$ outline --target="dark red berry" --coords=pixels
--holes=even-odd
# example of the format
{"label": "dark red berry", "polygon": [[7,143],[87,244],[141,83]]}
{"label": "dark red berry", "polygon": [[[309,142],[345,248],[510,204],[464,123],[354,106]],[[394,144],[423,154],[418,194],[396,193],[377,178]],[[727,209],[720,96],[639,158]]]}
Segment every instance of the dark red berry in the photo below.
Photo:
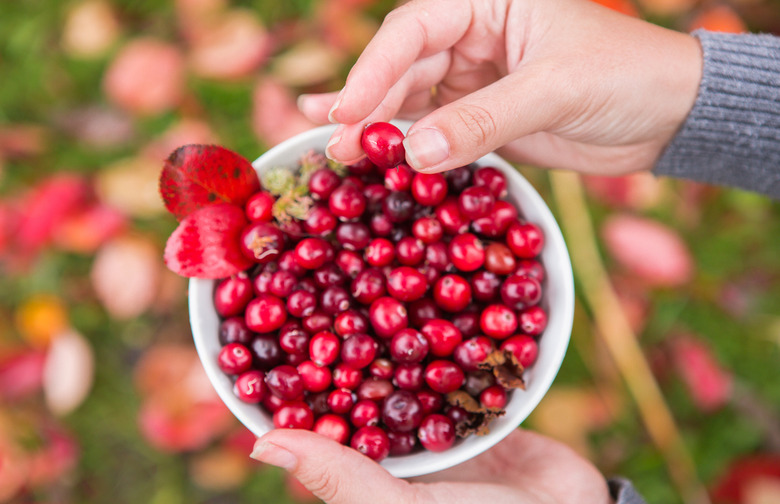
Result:
{"label": "dark red berry", "polygon": [[326,366],[336,361],[340,355],[341,349],[341,340],[337,335],[327,331],[321,331],[311,337],[308,347],[310,359],[320,366]]}
{"label": "dark red berry", "polygon": [[454,391],[460,388],[463,384],[465,377],[463,370],[451,360],[434,360],[428,364],[425,369],[424,374],[425,381],[431,389],[442,394],[446,394]]}
{"label": "dark red berry", "polygon": [[221,321],[219,327],[219,341],[221,345],[226,345],[230,343],[238,343],[246,345],[250,344],[255,335],[247,328],[244,316],[229,317]]}
{"label": "dark red berry", "polygon": [[454,350],[452,355],[453,359],[464,372],[473,372],[479,370],[479,364],[483,363],[494,349],[493,344],[490,339],[484,336],[475,336],[460,343]]}
{"label": "dark red berry", "polygon": [[259,263],[263,264],[277,259],[284,250],[285,244],[285,237],[283,232],[276,226],[269,222],[252,222],[242,232],[241,236],[240,247],[243,254],[247,257]]}
{"label": "dark red berry", "polygon": [[388,437],[384,430],[377,426],[368,425],[358,429],[352,436],[350,443],[351,447],[375,461],[380,461],[388,456],[390,449],[390,442]]}
{"label": "dark red berry", "polygon": [[369,365],[376,358],[378,347],[377,342],[369,335],[362,333],[356,333],[347,337],[343,342],[340,355],[343,363],[355,369],[361,369]]}
{"label": "dark red berry", "polygon": [[293,401],[284,404],[275,411],[273,415],[273,419],[274,427],[279,428],[302,429],[311,430],[314,424],[314,415],[310,407],[304,401]]}
{"label": "dark red berry", "polygon": [[474,235],[470,233],[456,235],[450,242],[448,250],[450,259],[452,263],[458,270],[468,272],[474,271],[482,267],[485,261],[485,251],[480,240]]}
{"label": "dark red berry", "polygon": [[297,321],[286,322],[279,330],[278,339],[280,347],[286,352],[292,354],[307,354],[309,345],[310,335],[305,332]]}
{"label": "dark red berry", "polygon": [[297,369],[290,365],[284,364],[275,367],[266,373],[265,378],[265,382],[271,392],[281,398],[288,401],[296,400],[302,396],[304,390],[303,385],[303,381],[298,373]]}
{"label": "dark red berry", "polygon": [[256,370],[249,370],[238,376],[234,384],[233,390],[235,395],[244,402],[256,404],[262,401],[267,391],[264,381],[264,376],[263,372]]}
{"label": "dark red berry", "polygon": [[529,335],[534,336],[538,336],[543,332],[547,325],[548,320],[546,312],[540,306],[533,306],[521,311],[518,315],[518,323],[520,330]]}
{"label": "dark red berry", "polygon": [[438,412],[444,407],[444,400],[442,395],[429,389],[424,389],[416,392],[417,397],[421,404],[423,409],[424,415],[427,415]]}
{"label": "dark red berry", "polygon": [[394,390],[394,386],[390,380],[374,378],[373,376],[361,382],[358,387],[356,392],[359,399],[367,399],[379,402],[383,401]]}
{"label": "dark red berry", "polygon": [[328,408],[334,413],[339,414],[346,414],[351,410],[355,402],[355,400],[351,391],[347,389],[337,389],[330,392],[327,399]]}
{"label": "dark red berry", "polygon": [[451,355],[456,347],[462,340],[462,334],[452,322],[442,319],[435,319],[427,322],[420,328],[420,332],[428,343],[431,354],[438,357],[445,357]]}
{"label": "dark red berry", "polygon": [[519,310],[535,305],[541,300],[542,294],[541,284],[534,278],[526,276],[512,275],[505,279],[501,286],[500,292],[502,300],[506,305],[514,309]]}
{"label": "dark red berry", "polygon": [[503,339],[508,337],[514,333],[517,328],[517,318],[513,310],[506,306],[501,304],[494,304],[485,308],[482,312],[480,320],[480,326],[484,334],[496,339]]}
{"label": "dark red berry", "polygon": [[396,248],[395,255],[399,263],[408,266],[415,266],[422,262],[425,256],[426,247],[422,241],[412,236],[407,236],[398,241]]}
{"label": "dark red berry", "polygon": [[538,345],[535,339],[525,334],[520,334],[508,338],[502,342],[500,349],[510,351],[521,365],[526,368],[535,363],[538,355]]}
{"label": "dark red berry", "polygon": [[404,136],[402,131],[392,124],[385,122],[375,122],[366,126],[361,137],[361,146],[367,157],[376,167],[393,168],[405,160],[405,151],[403,145]]}
{"label": "dark red berry", "polygon": [[427,356],[430,346],[427,340],[420,331],[412,328],[406,328],[395,333],[390,341],[389,350],[392,357],[396,362],[403,363],[415,363],[420,362]]}
{"label": "dark red berry", "polygon": [[280,298],[286,298],[291,294],[298,283],[298,279],[295,275],[288,271],[282,270],[277,270],[272,276],[268,286],[269,293]]}
{"label": "dark red berry", "polygon": [[401,363],[395,368],[393,376],[393,384],[399,389],[413,391],[419,391],[425,386],[424,375],[424,366],[420,363]]}
{"label": "dark red berry", "polygon": [[366,399],[363,399],[356,402],[350,413],[350,421],[354,427],[359,428],[368,425],[377,425],[381,417],[381,410],[378,404],[374,401]]}
{"label": "dark red berry", "polygon": [[456,438],[454,422],[446,416],[441,414],[430,414],[424,418],[418,430],[418,438],[423,447],[432,452],[441,452],[446,450],[454,444]]}
{"label": "dark red berry", "polygon": [[443,175],[439,173],[429,174],[417,173],[414,178],[411,184],[411,191],[414,198],[418,203],[427,206],[435,206],[441,203],[447,197],[447,183]]}
{"label": "dark red berry", "polygon": [[333,215],[343,220],[350,220],[360,217],[364,212],[366,205],[366,199],[362,192],[362,189],[351,183],[343,183],[338,187],[329,195],[328,206]]}
{"label": "dark red berry", "polygon": [[507,195],[507,185],[505,175],[498,169],[491,166],[484,166],[486,167],[481,167],[474,171],[473,176],[473,183],[477,186],[486,186],[491,192],[496,199],[502,198]]}
{"label": "dark red berry", "polygon": [[271,194],[265,191],[259,191],[249,198],[245,206],[245,212],[249,220],[253,222],[268,222],[272,220],[273,216],[273,206],[275,202],[275,197]]}
{"label": "dark red berry", "polygon": [[459,194],[464,190],[471,185],[472,177],[472,170],[466,166],[462,166],[445,172],[445,176],[451,193]]}
{"label": "dark red berry", "polygon": [[414,301],[421,298],[425,294],[428,285],[425,277],[417,270],[409,266],[402,266],[392,270],[387,278],[387,290],[390,295],[396,299],[403,302]]}
{"label": "dark red berry", "polygon": [[339,225],[336,232],[336,241],[346,250],[361,250],[368,246],[371,240],[371,232],[368,226],[359,222],[344,222]]}
{"label": "dark red berry", "polygon": [[415,203],[413,198],[408,192],[396,191],[391,191],[389,195],[384,200],[382,209],[384,213],[391,222],[396,223],[404,222],[412,218],[414,214]]}
{"label": "dark red berry", "polygon": [[459,312],[466,308],[471,300],[471,288],[468,282],[459,275],[449,274],[439,278],[434,286],[433,293],[434,299],[438,306],[444,310],[450,312]]}
{"label": "dark red berry", "polygon": [[328,389],[332,382],[332,373],[329,367],[325,366],[321,366],[309,359],[298,364],[296,368],[302,380],[304,390],[308,392],[315,393],[324,391]]}
{"label": "dark red berry", "polygon": [[324,205],[314,205],[309,211],[306,217],[303,221],[303,229],[307,234],[316,235],[326,235],[334,230],[337,224],[337,220],[334,214]]}
{"label": "dark red berry", "polygon": [[218,365],[223,372],[234,375],[242,373],[250,369],[252,365],[252,356],[248,349],[244,345],[237,343],[231,343],[222,347],[218,355]]}
{"label": "dark red berry", "polygon": [[516,221],[509,226],[506,235],[506,241],[508,246],[517,257],[527,259],[531,259],[537,257],[542,251],[544,244],[544,236],[540,227],[533,223]]}
{"label": "dark red berry", "polygon": [[336,254],[335,264],[348,278],[355,278],[357,274],[364,270],[366,266],[365,262],[363,259],[362,255],[357,252],[343,249]]}
{"label": "dark red berry", "polygon": [[408,432],[418,428],[423,418],[423,413],[422,406],[414,393],[406,390],[397,390],[390,394],[385,400],[382,407],[382,420],[387,427],[392,431],[401,432]]}
{"label": "dark red berry", "polygon": [[313,432],[327,437],[341,444],[345,444],[349,441],[350,435],[350,428],[348,422],[341,416],[332,413],[328,413],[321,416],[316,420],[312,428]]}
{"label": "dark red berry", "polygon": [[390,338],[398,331],[408,326],[408,314],[403,304],[394,298],[385,296],[377,299],[371,303],[369,311],[369,320],[374,331],[379,336],[385,338]]}
{"label": "dark red berry", "polygon": [[297,290],[289,295],[286,305],[288,312],[293,316],[299,318],[305,317],[311,315],[316,309],[318,300],[316,295],[314,293],[304,290]]}
{"label": "dark red berry", "polygon": [[386,291],[386,280],[384,275],[379,269],[373,268],[367,268],[359,273],[352,282],[350,288],[350,293],[354,299],[363,304],[368,305],[385,295]]}
{"label": "dark red berry", "polygon": [[224,279],[218,282],[214,291],[214,305],[217,312],[223,318],[231,317],[242,313],[253,296],[253,287],[252,282],[246,273],[242,272],[238,274]]}
{"label": "dark red berry", "polygon": [[258,368],[266,370],[274,367],[283,361],[284,353],[279,344],[276,336],[271,334],[257,334],[248,346]]}
{"label": "dark red berry", "polygon": [[283,325],[287,318],[287,312],[285,304],[281,299],[270,294],[261,294],[248,303],[245,313],[246,326],[251,330],[258,333],[268,333],[277,330]]}
{"label": "dark red berry", "polygon": [[384,187],[390,191],[408,191],[412,184],[412,180],[414,176],[414,170],[405,163],[400,163],[392,169],[388,169],[385,173],[384,178]]}
{"label": "dark red berry", "polygon": [[488,215],[494,206],[495,198],[489,188],[482,186],[471,186],[463,191],[458,198],[458,207],[462,215],[469,220],[473,220]]}
{"label": "dark red berry", "polygon": [[413,452],[417,446],[417,439],[416,432],[402,432],[388,431],[387,435],[390,441],[390,448],[389,455],[394,456],[399,456],[408,454]]}
{"label": "dark red berry", "polygon": [[310,237],[302,240],[295,246],[295,256],[297,261],[300,266],[306,269],[312,270],[320,267],[327,262],[328,254],[328,249],[331,249],[331,245],[322,238]]}
{"label": "dark red berry", "polygon": [[323,201],[327,201],[330,195],[341,183],[341,179],[335,172],[328,168],[320,168],[312,173],[309,179],[308,186],[310,194],[316,199]]}

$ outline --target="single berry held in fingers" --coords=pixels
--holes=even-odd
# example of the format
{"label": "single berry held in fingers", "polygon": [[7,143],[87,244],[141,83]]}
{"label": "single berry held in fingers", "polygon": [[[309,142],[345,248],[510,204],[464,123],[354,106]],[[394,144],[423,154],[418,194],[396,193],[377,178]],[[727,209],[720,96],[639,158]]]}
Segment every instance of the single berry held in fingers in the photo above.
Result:
{"label": "single berry held in fingers", "polygon": [[367,157],[371,162],[379,167],[388,168],[394,167],[405,160],[405,150],[403,144],[404,136],[403,132],[391,123],[383,122],[377,122],[367,125],[363,131],[361,139],[361,145]]}

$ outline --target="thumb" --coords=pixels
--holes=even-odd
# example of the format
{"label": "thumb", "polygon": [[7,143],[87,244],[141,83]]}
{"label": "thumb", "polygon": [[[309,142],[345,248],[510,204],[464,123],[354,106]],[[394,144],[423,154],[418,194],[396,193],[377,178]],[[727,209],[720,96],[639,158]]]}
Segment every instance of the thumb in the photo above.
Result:
{"label": "thumb", "polygon": [[362,504],[368,502],[374,504],[408,502],[415,502],[415,487],[403,480],[395,478],[377,463],[356,451],[324,436],[305,430],[277,429],[269,432],[256,441],[251,457],[257,460],[286,469],[304,486],[316,496],[329,504]]}
{"label": "thumb", "polygon": [[555,118],[560,119],[560,111],[568,100],[560,90],[552,90],[553,83],[540,84],[541,74],[527,69],[521,72],[512,73],[487,86],[462,97],[435,110],[411,126],[404,141],[407,161],[415,170],[427,173],[441,172],[469,164],[484,155],[518,138],[549,128]]}

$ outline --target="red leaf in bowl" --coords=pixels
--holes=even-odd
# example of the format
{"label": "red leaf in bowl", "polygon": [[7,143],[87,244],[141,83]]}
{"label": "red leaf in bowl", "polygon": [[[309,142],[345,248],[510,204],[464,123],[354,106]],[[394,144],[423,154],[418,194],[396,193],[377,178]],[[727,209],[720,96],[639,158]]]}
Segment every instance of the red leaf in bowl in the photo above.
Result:
{"label": "red leaf in bowl", "polygon": [[260,184],[257,175],[249,161],[229,150],[219,146],[194,144],[182,146],[174,151],[166,161],[160,175],[159,186],[166,208],[180,220],[184,218],[195,210],[217,202],[231,203],[243,207],[249,197],[260,189]]}
{"label": "red leaf in bowl", "polygon": [[168,239],[164,253],[165,265],[174,272],[184,277],[211,278],[221,278],[233,275],[248,268],[254,263],[242,253],[239,245],[241,232],[248,223],[242,208],[229,203],[216,203],[198,209],[183,219]]}

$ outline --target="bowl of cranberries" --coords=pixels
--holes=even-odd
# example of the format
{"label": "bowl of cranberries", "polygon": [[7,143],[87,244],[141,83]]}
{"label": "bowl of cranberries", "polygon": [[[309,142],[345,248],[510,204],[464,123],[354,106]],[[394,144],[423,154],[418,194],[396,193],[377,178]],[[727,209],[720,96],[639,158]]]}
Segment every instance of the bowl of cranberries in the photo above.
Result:
{"label": "bowl of cranberries", "polygon": [[[326,125],[300,134],[267,151],[252,163],[260,182],[245,198],[242,211],[212,208],[208,229],[232,229],[234,271],[222,278],[191,278],[189,292],[190,317],[195,344],[208,376],[230,411],[258,437],[274,428],[310,429],[360,451],[398,477],[411,477],[442,470],[462,462],[492,447],[520,424],[542,399],[558,372],[568,345],[573,320],[574,294],[571,264],[559,227],[541,196],[521,174],[499,156],[490,153],[471,165],[440,174],[418,174],[404,162],[402,140],[408,121],[370,124],[362,137],[367,158],[349,167],[327,160],[322,152],[335,127]],[[228,224],[240,218],[241,228]]]}

